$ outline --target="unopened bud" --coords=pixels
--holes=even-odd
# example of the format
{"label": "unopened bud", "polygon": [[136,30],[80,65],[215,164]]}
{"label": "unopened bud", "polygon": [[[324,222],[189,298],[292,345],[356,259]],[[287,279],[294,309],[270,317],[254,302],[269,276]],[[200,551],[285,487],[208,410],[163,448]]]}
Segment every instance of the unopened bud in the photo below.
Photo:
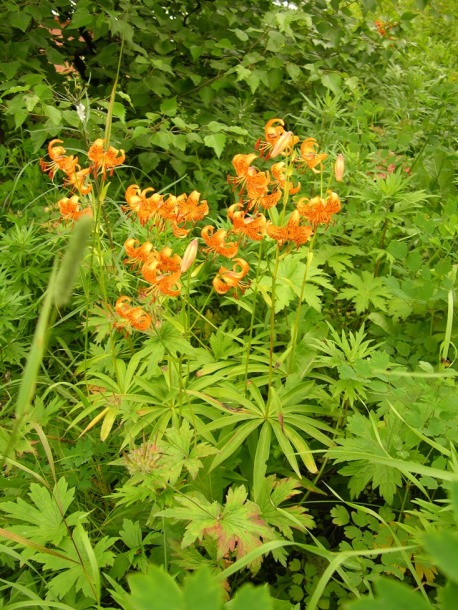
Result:
{"label": "unopened bud", "polygon": [[291,140],[293,136],[293,132],[289,131],[286,131],[279,137],[274,146],[270,154],[270,158],[274,158],[284,151],[290,144]]}
{"label": "unopened bud", "polygon": [[194,261],[196,257],[198,249],[198,238],[194,238],[189,244],[185,251],[184,255],[183,255],[180,269],[182,273],[186,272],[190,268]]}
{"label": "unopened bud", "polygon": [[341,182],[343,178],[345,167],[344,157],[342,154],[338,154],[337,157],[335,165],[335,175],[336,181]]}

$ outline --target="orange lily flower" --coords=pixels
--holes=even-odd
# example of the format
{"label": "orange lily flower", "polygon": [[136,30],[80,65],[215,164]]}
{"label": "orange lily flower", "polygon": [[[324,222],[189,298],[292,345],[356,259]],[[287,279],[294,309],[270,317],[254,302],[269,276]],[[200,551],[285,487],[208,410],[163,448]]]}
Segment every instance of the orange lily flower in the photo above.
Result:
{"label": "orange lily flower", "polygon": [[246,177],[246,182],[247,196],[249,200],[248,209],[259,206],[260,201],[266,197],[268,193],[268,188],[270,181],[270,176],[268,171],[259,171],[252,167],[248,171]]}
{"label": "orange lily flower", "polygon": [[114,325],[117,330],[125,329],[130,326],[138,330],[145,331],[151,326],[152,320],[151,316],[140,307],[132,307],[128,304],[132,301],[128,296],[120,296],[116,302],[115,307],[116,312],[125,322],[120,324],[119,322]]}
{"label": "orange lily flower", "polygon": [[249,265],[244,259],[236,258],[233,265],[232,270],[228,270],[227,268],[223,267],[220,268],[212,283],[215,290],[218,294],[226,294],[229,290],[233,288],[235,298],[237,298],[237,290],[239,289],[243,292],[249,287],[249,283],[240,281],[247,275],[249,269]]}
{"label": "orange lily flower", "polygon": [[306,243],[313,232],[312,228],[306,225],[302,226],[300,224],[301,217],[299,213],[296,209],[291,215],[286,226],[282,227],[276,226],[271,223],[267,224],[266,229],[267,235],[276,241],[280,247],[287,241],[291,241],[298,247],[303,244]]}
{"label": "orange lily flower", "polygon": [[[300,151],[301,158],[297,161],[310,169],[315,173],[321,173],[323,166],[323,162],[327,157],[328,155],[324,153],[317,153],[318,143],[314,138],[308,138],[301,143]],[[318,165],[320,169],[316,169]]]}
{"label": "orange lily flower", "polygon": [[265,209],[269,209],[276,206],[282,195],[281,191],[278,189],[271,193],[264,196],[259,199],[259,205]]}
{"label": "orange lily flower", "polygon": [[297,210],[301,216],[307,219],[315,229],[320,224],[329,225],[334,214],[340,211],[341,207],[340,200],[336,193],[330,191],[328,196],[325,200],[318,196],[311,199],[302,198],[296,203]]}
{"label": "orange lily flower", "polygon": [[189,196],[183,195],[184,199],[179,202],[177,221],[178,224],[185,222],[195,223],[203,219],[208,214],[209,210],[208,204],[206,200],[202,200],[199,204],[200,197],[200,193],[194,190]]}
{"label": "orange lily flower", "polygon": [[152,285],[153,291],[158,291],[164,295],[174,297],[179,295],[181,290],[181,282],[180,284],[181,271],[177,270],[172,273],[163,273],[160,267],[159,261],[155,260],[151,260],[143,265],[141,272],[146,281]]}
{"label": "orange lily flower", "polygon": [[251,167],[252,161],[258,157],[256,154],[250,153],[252,154],[238,154],[233,157],[232,164],[236,172],[236,176],[234,177],[228,176],[228,182],[235,185],[239,185],[243,186],[246,180],[248,173],[250,169],[256,169]]}
{"label": "orange lily flower", "polygon": [[246,212],[242,210],[237,210],[237,208],[241,207],[241,204],[233,204],[228,210],[228,216],[233,226],[232,231],[234,234],[249,238],[255,241],[261,241],[265,234],[266,219],[263,214],[258,214],[255,216],[250,216],[246,217]]}
{"label": "orange lily flower", "polygon": [[95,174],[96,174],[101,170],[102,179],[106,179],[106,171],[110,169],[110,175],[113,175],[114,168],[122,164],[125,160],[125,154],[124,150],[119,150],[110,145],[106,151],[104,148],[105,141],[99,138],[90,146],[88,153],[88,158],[92,161]]}
{"label": "orange lily flower", "polygon": [[90,172],[90,168],[85,168],[67,174],[67,178],[65,182],[65,186],[70,186],[77,190],[80,195],[86,195],[92,191],[92,185],[84,183]]}
{"label": "orange lily flower", "polygon": [[139,241],[133,238],[129,238],[124,244],[124,247],[129,258],[125,261],[128,263],[134,264],[143,262],[144,263],[148,261],[154,248],[152,243],[148,241],[139,246]]}
{"label": "orange lily flower", "polygon": [[56,145],[56,143],[62,143],[63,141],[59,139],[54,139],[48,143],[48,155],[52,162],[46,162],[42,159],[40,159],[40,166],[43,172],[48,173],[52,180],[57,170],[60,170],[67,174],[70,174],[74,172],[78,162],[78,158],[73,156],[66,156],[66,149],[62,146]]}
{"label": "orange lily flower", "polygon": [[[159,207],[163,201],[162,195],[155,193],[153,188],[151,187],[141,190],[138,185],[135,184],[128,187],[125,194],[125,198],[131,210],[133,210],[137,215],[143,227],[158,211]],[[150,192],[154,193],[149,196],[146,195]]]}
{"label": "orange lily flower", "polygon": [[238,248],[238,244],[234,242],[224,242],[228,233],[225,229],[219,229],[215,232],[215,228],[209,224],[201,230],[201,235],[207,246],[204,250],[207,252],[214,252],[215,254],[219,254],[228,258],[232,258],[237,254]]}
{"label": "orange lily flower", "polygon": [[57,206],[58,204],[62,218],[66,220],[78,220],[80,217],[85,215],[92,216],[92,211],[89,207],[82,210],[80,210],[79,196],[75,195],[69,198],[65,197],[58,201]]}
{"label": "orange lily flower", "polygon": [[277,118],[273,118],[266,123],[264,130],[265,140],[258,139],[255,148],[260,151],[262,157],[268,159],[281,153],[286,155],[291,153],[293,147],[299,140],[298,136],[294,136],[292,132],[286,132],[284,128],[284,120]]}
{"label": "orange lily flower", "polygon": [[153,291],[158,291],[167,296],[178,296],[181,290],[181,285],[179,281],[181,276],[181,257],[177,254],[172,254],[171,247],[167,247],[159,252],[152,252],[141,268],[141,272],[145,280],[152,285]]}

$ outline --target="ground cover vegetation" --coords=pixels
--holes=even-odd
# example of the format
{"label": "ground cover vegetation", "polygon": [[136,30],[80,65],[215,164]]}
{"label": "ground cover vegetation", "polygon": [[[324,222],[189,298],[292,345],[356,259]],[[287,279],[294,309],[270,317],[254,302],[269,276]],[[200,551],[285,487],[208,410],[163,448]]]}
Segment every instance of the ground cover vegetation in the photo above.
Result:
{"label": "ground cover vegetation", "polygon": [[458,394],[456,390],[457,162],[457,6],[452,0],[248,2],[203,1],[1,2],[0,28],[0,191],[2,204],[0,222],[0,456],[0,608],[28,608],[156,610],[431,609],[455,610],[458,605]]}

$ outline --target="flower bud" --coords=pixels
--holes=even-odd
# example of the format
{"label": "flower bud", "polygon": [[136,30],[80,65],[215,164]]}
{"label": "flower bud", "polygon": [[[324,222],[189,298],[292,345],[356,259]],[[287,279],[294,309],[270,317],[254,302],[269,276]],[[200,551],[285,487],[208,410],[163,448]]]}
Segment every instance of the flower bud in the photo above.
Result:
{"label": "flower bud", "polygon": [[335,165],[335,177],[338,182],[341,182],[343,178],[345,167],[344,157],[342,154],[338,154],[337,157]]}
{"label": "flower bud", "polygon": [[194,261],[196,257],[198,249],[198,238],[196,238],[191,241],[187,247],[183,256],[180,269],[182,274],[190,268]]}
{"label": "flower bud", "polygon": [[293,132],[289,131],[286,131],[279,137],[274,146],[270,154],[270,158],[274,158],[284,151],[290,144],[291,140],[293,136]]}

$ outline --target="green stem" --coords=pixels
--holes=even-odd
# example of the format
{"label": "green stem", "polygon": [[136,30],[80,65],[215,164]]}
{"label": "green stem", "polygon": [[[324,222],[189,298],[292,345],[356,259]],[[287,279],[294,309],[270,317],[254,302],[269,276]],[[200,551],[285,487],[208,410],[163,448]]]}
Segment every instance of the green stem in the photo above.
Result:
{"label": "green stem", "polygon": [[291,334],[291,349],[289,359],[288,374],[292,373],[294,361],[294,355],[297,339],[301,312],[304,293],[308,275],[313,258],[313,251],[317,237],[317,232],[315,231],[308,250],[306,267],[302,281],[298,305],[296,312],[296,315]]}
{"label": "green stem", "polygon": [[253,337],[254,322],[255,318],[256,307],[256,303],[258,292],[258,284],[260,273],[263,247],[264,241],[261,241],[258,253],[258,261],[256,271],[255,288],[253,292],[253,296],[252,309],[248,339],[246,346],[245,378],[245,387],[247,390],[248,381],[248,377],[249,357],[251,352],[251,348]]}
{"label": "green stem", "polygon": [[280,248],[277,244],[274,268],[272,274],[271,306],[270,325],[270,336],[269,359],[269,385],[268,383],[269,394],[268,405],[270,397],[273,382],[273,370],[274,366],[273,359],[276,335],[275,330],[275,312],[276,290],[276,281],[280,258]]}

